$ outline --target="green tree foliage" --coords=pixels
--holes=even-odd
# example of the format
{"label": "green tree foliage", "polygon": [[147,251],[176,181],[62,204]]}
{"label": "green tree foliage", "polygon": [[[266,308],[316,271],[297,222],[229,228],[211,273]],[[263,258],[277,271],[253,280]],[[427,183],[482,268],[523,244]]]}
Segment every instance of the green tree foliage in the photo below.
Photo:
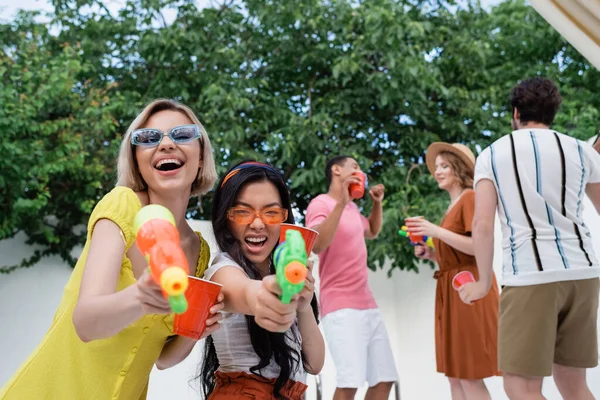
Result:
{"label": "green tree foliage", "polygon": [[[92,86],[75,78],[87,68],[76,44],[65,43],[54,51],[49,51],[49,35],[46,27],[32,21],[33,15],[23,15],[16,25],[0,27],[0,36],[4,43],[4,52],[0,54],[0,130],[3,136],[0,145],[0,238],[11,237],[21,230],[28,236],[29,242],[43,245],[21,264],[27,266],[34,264],[45,254],[60,254],[66,261],[74,262],[69,251],[81,241],[82,233],[72,228],[86,220],[101,193],[109,187],[102,187],[111,180],[115,148],[109,145],[114,138],[115,121],[111,114],[110,98],[106,94],[106,88]],[[3,271],[16,268],[12,266]]]}
{"label": "green tree foliage", "polygon": [[[146,102],[158,97],[176,98],[195,109],[213,141],[219,173],[241,159],[255,158],[272,163],[284,173],[301,213],[314,196],[327,190],[323,170],[328,157],[348,153],[359,161],[373,183],[385,183],[384,226],[379,239],[369,242],[370,266],[382,265],[386,255],[394,259],[393,268],[416,270],[411,247],[396,233],[406,215],[422,215],[439,223],[449,200],[439,191],[423,163],[425,149],[433,141],[463,142],[476,152],[510,130],[509,89],[520,79],[540,74],[558,81],[565,99],[555,128],[584,139],[596,133],[600,107],[600,74],[532,9],[519,0],[502,3],[488,12],[473,1],[466,8],[440,1],[249,0],[198,10],[191,0],[128,0],[118,13],[112,13],[96,0],[55,0],[50,29],[34,21],[34,15],[23,13],[14,22],[1,26],[0,80],[0,120],[3,130],[0,188],[0,240],[24,229],[31,241],[42,246],[44,254],[58,253],[65,257],[84,236],[71,228],[83,224],[96,201],[114,185],[115,156],[122,133]],[[211,194],[198,202],[190,203],[189,214],[195,218],[209,218]],[[166,23],[165,10],[177,11],[173,23]],[[368,213],[372,203],[366,198],[359,203]]]}

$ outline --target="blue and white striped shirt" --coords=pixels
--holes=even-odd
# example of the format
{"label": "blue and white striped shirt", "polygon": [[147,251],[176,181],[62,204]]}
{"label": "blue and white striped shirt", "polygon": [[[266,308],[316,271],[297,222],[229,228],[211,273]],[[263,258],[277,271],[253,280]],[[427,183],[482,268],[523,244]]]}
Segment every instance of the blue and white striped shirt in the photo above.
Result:
{"label": "blue and white striped shirt", "polygon": [[476,161],[474,188],[481,179],[488,179],[494,183],[498,194],[498,214],[502,225],[503,239],[503,284],[509,286],[521,286],[600,277],[600,268],[592,246],[591,235],[582,218],[584,194],[587,183],[600,183],[600,156],[589,144],[557,132],[545,129],[520,129],[499,139],[481,153]]}

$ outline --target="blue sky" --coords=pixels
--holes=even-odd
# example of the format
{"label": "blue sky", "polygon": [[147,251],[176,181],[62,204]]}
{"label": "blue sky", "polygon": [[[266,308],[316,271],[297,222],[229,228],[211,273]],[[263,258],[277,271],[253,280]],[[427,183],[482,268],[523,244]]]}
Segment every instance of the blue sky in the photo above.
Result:
{"label": "blue sky", "polygon": [[[49,0],[21,0],[17,1],[13,0],[0,0],[0,21],[4,21],[12,19],[19,8],[30,10],[40,10],[51,11],[52,9]],[[125,2],[125,0],[105,0],[105,4],[110,11],[117,11]],[[199,7],[204,8],[214,2],[210,0],[195,0]],[[480,0],[484,6],[490,6],[500,2],[503,0]],[[175,17],[174,13],[170,14],[168,10],[164,13],[166,19],[169,20]]]}
{"label": "blue sky", "polygon": [[[0,0],[0,20],[6,21],[12,19],[15,15],[18,9],[51,11],[52,9],[50,0]],[[103,2],[111,12],[116,12],[119,8],[125,4],[125,0],[107,0]],[[214,2],[210,0],[196,0],[196,3],[199,7],[204,8]],[[167,9],[164,13],[167,21],[175,17],[175,13],[170,13]]]}

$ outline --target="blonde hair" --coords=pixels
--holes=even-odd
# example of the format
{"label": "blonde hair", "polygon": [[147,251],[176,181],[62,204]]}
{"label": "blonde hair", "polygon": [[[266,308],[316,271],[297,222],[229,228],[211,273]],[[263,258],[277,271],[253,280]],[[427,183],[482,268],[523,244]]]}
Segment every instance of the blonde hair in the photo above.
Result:
{"label": "blonde hair", "polygon": [[195,181],[192,183],[191,196],[198,196],[206,193],[211,190],[217,178],[217,174],[213,157],[211,144],[205,129],[192,110],[188,107],[175,101],[167,99],[157,99],[148,104],[130,125],[122,140],[117,165],[118,178],[117,179],[117,186],[123,186],[128,187],[135,191],[142,191],[147,189],[147,186],[140,174],[131,142],[131,135],[134,130],[144,127],[149,118],[158,112],[166,110],[177,111],[187,116],[194,124],[198,126],[201,134],[200,141],[202,166]]}
{"label": "blonde hair", "polygon": [[446,162],[450,165],[453,172],[460,184],[463,189],[468,188],[472,189],[473,187],[474,172],[473,169],[466,165],[465,162],[452,152],[446,151],[442,151],[437,155],[444,158]]}

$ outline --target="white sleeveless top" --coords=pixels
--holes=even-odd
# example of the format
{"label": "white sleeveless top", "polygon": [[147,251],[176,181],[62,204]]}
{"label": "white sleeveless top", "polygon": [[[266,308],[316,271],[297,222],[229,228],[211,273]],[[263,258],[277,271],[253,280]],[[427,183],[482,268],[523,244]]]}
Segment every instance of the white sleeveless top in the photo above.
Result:
{"label": "white sleeveless top", "polygon": [[[219,362],[218,370],[225,373],[242,371],[251,374],[250,368],[258,364],[260,360],[253,348],[247,326],[247,322],[244,314],[222,312],[224,318],[220,321],[221,326],[212,336]],[[210,280],[219,269],[225,266],[232,266],[244,270],[226,252],[220,252],[215,257],[212,264],[204,273],[204,278]],[[296,321],[286,333],[286,339],[289,345],[300,353],[302,344],[299,329]],[[277,378],[281,370],[273,359],[268,366],[257,372],[264,378]],[[298,370],[290,379],[304,384],[306,375],[301,358]]]}

